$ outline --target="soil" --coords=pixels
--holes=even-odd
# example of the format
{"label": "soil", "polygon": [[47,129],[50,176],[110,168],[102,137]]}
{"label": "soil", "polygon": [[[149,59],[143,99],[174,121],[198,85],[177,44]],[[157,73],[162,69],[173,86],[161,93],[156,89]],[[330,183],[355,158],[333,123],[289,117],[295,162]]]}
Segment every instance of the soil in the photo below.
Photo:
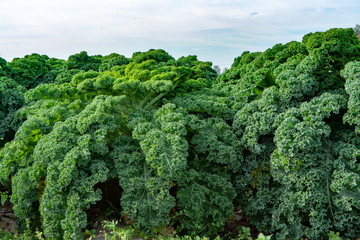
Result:
{"label": "soil", "polygon": [[16,222],[16,218],[13,212],[12,205],[9,200],[8,198],[2,206],[0,204],[0,229],[4,231],[4,232],[8,232],[15,233],[17,228]]}
{"label": "soil", "polygon": [[[96,231],[92,234],[92,238],[88,237],[85,239],[98,240],[105,240],[105,233],[111,237],[109,230],[103,228],[103,221],[109,221],[122,219],[122,223],[117,225],[120,227],[125,227],[127,223],[131,223],[131,220],[127,219],[118,209],[120,209],[119,203],[117,201],[113,201],[112,197],[106,197],[104,201],[100,201],[96,204],[92,206],[90,210],[86,211],[89,225],[86,228]],[[13,207],[8,198],[0,208],[0,229],[5,232],[15,233],[17,229],[16,218],[13,212]],[[255,238],[259,233],[254,226],[252,226],[240,210],[239,211],[235,211],[233,216],[230,221],[227,221],[223,234],[230,234],[237,235],[238,231],[238,227],[242,226],[250,228],[252,237]],[[115,192],[116,193],[122,189],[105,189],[110,185],[105,186],[99,185],[105,195],[111,192],[113,197]],[[143,238],[134,237],[133,240],[139,240]]]}

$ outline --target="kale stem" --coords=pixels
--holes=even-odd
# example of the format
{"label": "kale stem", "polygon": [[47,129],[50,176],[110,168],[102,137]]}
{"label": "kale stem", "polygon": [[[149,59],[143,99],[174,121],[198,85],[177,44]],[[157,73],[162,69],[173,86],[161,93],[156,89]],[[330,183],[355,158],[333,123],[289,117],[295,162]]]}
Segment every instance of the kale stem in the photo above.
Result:
{"label": "kale stem", "polygon": [[146,110],[148,109],[160,99],[168,93],[169,92],[166,92],[162,93],[159,95],[148,104],[144,109]]}
{"label": "kale stem", "polygon": [[335,220],[334,217],[334,215],[332,207],[330,192],[329,179],[328,175],[327,174],[326,181],[327,189],[328,201],[331,215],[334,220]]}
{"label": "kale stem", "polygon": [[[335,220],[333,211],[333,207],[331,201],[330,189],[329,178],[330,170],[327,171],[326,182],[326,188],[328,197],[328,201],[331,215],[333,219],[334,220]],[[327,162],[330,166],[333,159],[331,155],[331,151],[332,143],[329,139],[327,149],[328,152],[327,155]],[[331,167],[327,168],[330,169],[330,168]]]}

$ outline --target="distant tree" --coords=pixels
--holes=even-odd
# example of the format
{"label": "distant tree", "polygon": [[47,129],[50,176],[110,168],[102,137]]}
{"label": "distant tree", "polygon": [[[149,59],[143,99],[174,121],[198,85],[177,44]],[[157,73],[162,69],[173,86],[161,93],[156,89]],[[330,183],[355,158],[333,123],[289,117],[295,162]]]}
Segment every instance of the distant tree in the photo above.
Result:
{"label": "distant tree", "polygon": [[360,25],[358,24],[354,27],[354,31],[356,36],[359,35],[360,35]]}
{"label": "distant tree", "polygon": [[223,73],[229,69],[229,68],[225,67],[226,68],[223,68],[222,74]]}
{"label": "distant tree", "polygon": [[217,73],[218,74],[222,73],[221,72],[221,68],[217,65],[214,65],[213,68]]}

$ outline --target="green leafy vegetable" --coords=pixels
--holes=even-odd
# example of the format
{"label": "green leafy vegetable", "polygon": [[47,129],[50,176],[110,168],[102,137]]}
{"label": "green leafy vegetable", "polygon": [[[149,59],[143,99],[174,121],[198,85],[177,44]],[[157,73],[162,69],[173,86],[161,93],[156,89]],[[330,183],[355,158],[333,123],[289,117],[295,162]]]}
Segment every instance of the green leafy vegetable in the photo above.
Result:
{"label": "green leafy vegetable", "polygon": [[360,43],[351,29],[330,29],[329,31],[306,34],[302,41],[279,44],[263,52],[245,52],[235,60],[231,68],[218,77],[210,62],[200,62],[194,55],[175,59],[163,50],[152,49],[147,52],[137,52],[130,58],[117,54],[90,56],[85,52],[73,55],[66,61],[33,54],[9,63],[0,58],[0,128],[0,138],[11,129],[17,130],[15,138],[4,141],[5,146],[0,150],[0,184],[11,188],[11,200],[21,230],[42,229],[48,239],[82,239],[87,222],[86,211],[103,197],[101,190],[96,187],[98,183],[117,181],[122,190],[118,200],[126,216],[132,219],[135,226],[144,231],[177,224],[184,234],[210,235],[215,236],[233,214],[234,208],[241,209],[246,218],[260,231],[271,235],[259,235],[259,239],[321,239],[341,237],[356,239],[360,231],[360,172],[359,161],[360,151],[359,128]]}

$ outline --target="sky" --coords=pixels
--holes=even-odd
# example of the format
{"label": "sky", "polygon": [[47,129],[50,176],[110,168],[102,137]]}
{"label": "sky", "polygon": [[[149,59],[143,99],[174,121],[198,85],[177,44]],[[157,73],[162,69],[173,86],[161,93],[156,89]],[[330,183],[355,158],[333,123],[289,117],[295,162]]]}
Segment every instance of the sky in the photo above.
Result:
{"label": "sky", "polygon": [[301,41],[302,36],[310,32],[325,31],[331,28],[353,28],[356,24],[360,24],[360,0],[354,0],[204,0],[46,0],[0,0],[0,56],[10,62],[14,57],[22,57],[28,54],[37,53],[67,60],[70,55],[85,51],[90,55],[107,55],[114,52],[130,57],[134,52],[152,49],[163,49],[176,58],[191,55],[197,55],[200,61],[210,61],[222,68],[231,66],[235,57],[240,56],[243,51],[263,51],[277,43],[286,43],[290,41]]}

